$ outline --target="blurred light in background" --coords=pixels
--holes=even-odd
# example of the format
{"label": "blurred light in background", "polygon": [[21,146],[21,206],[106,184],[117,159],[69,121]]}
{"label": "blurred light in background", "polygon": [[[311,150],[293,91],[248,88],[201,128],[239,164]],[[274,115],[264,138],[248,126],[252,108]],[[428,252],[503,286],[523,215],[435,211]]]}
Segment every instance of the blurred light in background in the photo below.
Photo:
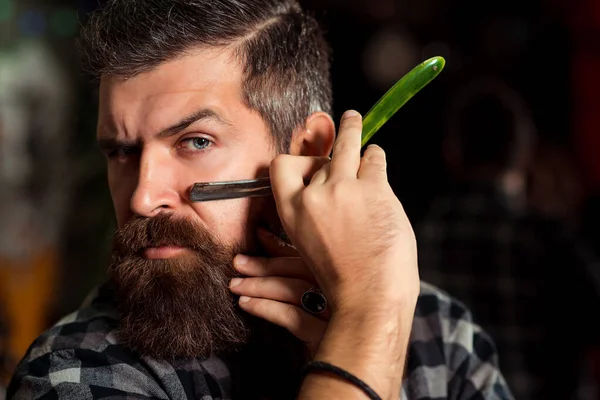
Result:
{"label": "blurred light in background", "polygon": [[79,21],[76,7],[62,6],[55,6],[48,4],[40,3],[38,7],[33,5],[23,6],[19,11],[14,0],[0,0],[0,23],[8,23],[15,22],[19,38],[45,38],[49,39],[56,38],[72,38],[77,34],[79,26]]}
{"label": "blurred light in background", "polygon": [[4,22],[9,20],[13,17],[14,11],[14,5],[13,0],[0,0],[0,22]]}
{"label": "blurred light in background", "polygon": [[40,36],[45,34],[47,27],[47,23],[46,19],[44,15],[40,10],[34,9],[28,9],[19,15],[18,19],[18,23],[20,34],[27,37],[36,36]]}
{"label": "blurred light in background", "polygon": [[378,31],[369,39],[363,54],[363,67],[370,83],[375,87],[382,91],[389,89],[393,84],[418,64],[419,47],[415,40],[407,30],[397,26],[387,26]]}
{"label": "blurred light in background", "polygon": [[72,37],[77,33],[78,27],[78,23],[77,14],[75,10],[71,8],[62,8],[53,12],[50,19],[50,29],[51,33],[57,36],[68,37]]}
{"label": "blurred light in background", "polygon": [[378,1],[372,1],[367,3],[366,8],[368,13],[373,17],[382,21],[385,21],[390,19],[395,15],[396,11],[396,2],[393,0],[380,0]]}

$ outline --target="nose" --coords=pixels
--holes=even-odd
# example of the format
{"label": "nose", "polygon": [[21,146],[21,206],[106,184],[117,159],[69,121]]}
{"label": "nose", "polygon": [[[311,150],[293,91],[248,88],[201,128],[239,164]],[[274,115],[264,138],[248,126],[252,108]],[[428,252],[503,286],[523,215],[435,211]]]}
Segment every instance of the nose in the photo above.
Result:
{"label": "nose", "polygon": [[176,179],[173,162],[168,159],[168,155],[149,149],[144,149],[141,155],[139,167],[138,179],[137,184],[130,201],[130,208],[133,214],[144,217],[152,217],[161,212],[166,211],[174,211],[181,202],[181,198],[176,186]]}

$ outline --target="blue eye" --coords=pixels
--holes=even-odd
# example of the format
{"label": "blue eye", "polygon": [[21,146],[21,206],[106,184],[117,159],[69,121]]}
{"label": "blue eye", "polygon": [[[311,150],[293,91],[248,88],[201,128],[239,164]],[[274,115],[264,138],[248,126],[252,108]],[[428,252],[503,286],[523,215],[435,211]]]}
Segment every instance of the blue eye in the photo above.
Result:
{"label": "blue eye", "polygon": [[183,140],[182,147],[187,148],[185,149],[195,151],[200,150],[204,150],[208,148],[211,144],[212,142],[209,140],[205,138],[201,137],[191,137],[193,138],[188,138]]}
{"label": "blue eye", "polygon": [[201,150],[206,148],[210,145],[210,141],[204,138],[193,138],[192,140],[193,146],[197,149]]}

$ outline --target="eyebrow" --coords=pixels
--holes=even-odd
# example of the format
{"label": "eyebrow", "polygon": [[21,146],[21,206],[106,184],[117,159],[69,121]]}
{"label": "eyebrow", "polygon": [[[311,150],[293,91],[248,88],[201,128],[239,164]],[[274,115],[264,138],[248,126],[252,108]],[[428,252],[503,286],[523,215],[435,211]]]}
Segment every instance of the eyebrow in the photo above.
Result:
{"label": "eyebrow", "polygon": [[100,138],[97,140],[97,144],[101,151],[108,153],[117,149],[118,148],[134,148],[140,146],[140,141],[138,140],[132,141],[128,141],[118,140],[115,138]]}
{"label": "eyebrow", "polygon": [[[216,111],[208,108],[203,108],[184,118],[182,120],[158,133],[157,138],[166,138],[180,133],[194,123],[204,120],[212,120],[226,127],[232,127],[233,124],[219,115]],[[140,146],[140,140],[128,141],[118,140],[114,138],[101,138],[97,141],[101,150],[105,151],[109,151],[113,150],[117,147],[131,147]]]}
{"label": "eyebrow", "polygon": [[175,124],[164,130],[160,132],[157,136],[160,138],[164,138],[175,135],[181,132],[187,128],[194,123],[204,120],[212,120],[222,125],[229,127],[233,126],[232,123],[223,118],[215,111],[208,108],[204,108],[199,110]]}

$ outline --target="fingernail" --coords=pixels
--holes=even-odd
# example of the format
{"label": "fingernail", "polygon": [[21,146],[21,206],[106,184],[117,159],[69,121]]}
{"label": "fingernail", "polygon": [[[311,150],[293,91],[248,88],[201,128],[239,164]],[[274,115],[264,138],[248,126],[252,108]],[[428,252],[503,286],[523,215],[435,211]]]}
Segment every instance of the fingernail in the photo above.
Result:
{"label": "fingernail", "polygon": [[354,110],[350,110],[345,112],[342,119],[345,119],[354,117],[358,117],[361,115],[356,111]]}
{"label": "fingernail", "polygon": [[239,299],[239,303],[246,303],[250,301],[252,299],[249,297],[245,296],[241,296]]}
{"label": "fingernail", "polygon": [[243,278],[233,278],[230,282],[230,288],[232,288],[239,285],[243,280]]}
{"label": "fingernail", "polygon": [[235,258],[235,263],[238,265],[243,265],[248,263],[249,259],[249,257],[244,255],[237,255]]}

